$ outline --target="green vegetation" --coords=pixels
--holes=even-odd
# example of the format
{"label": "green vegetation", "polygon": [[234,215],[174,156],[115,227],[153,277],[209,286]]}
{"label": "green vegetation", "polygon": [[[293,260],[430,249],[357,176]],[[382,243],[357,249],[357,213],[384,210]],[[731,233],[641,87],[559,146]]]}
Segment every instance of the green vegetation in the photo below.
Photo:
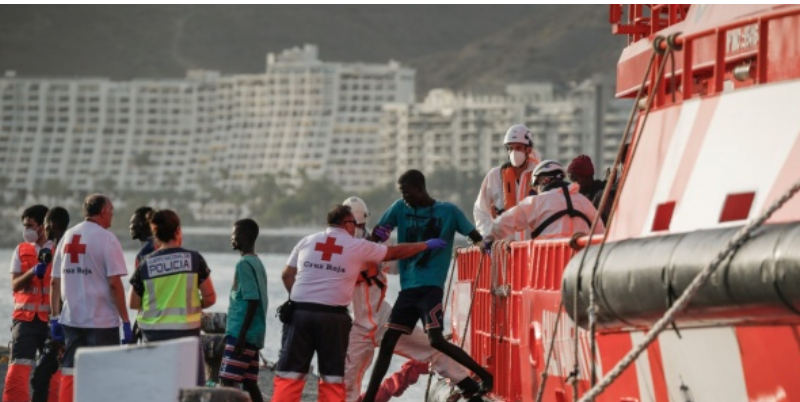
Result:
{"label": "green vegetation", "polygon": [[[203,175],[198,179],[198,192],[118,190],[114,180],[107,178],[97,179],[95,192],[108,194],[115,203],[115,217],[112,229],[121,239],[128,239],[128,219],[139,206],[147,205],[157,208],[171,208],[180,215],[183,225],[222,226],[231,224],[231,218],[219,219],[203,219],[203,215],[195,216],[196,212],[221,201],[229,203],[235,207],[234,215],[252,217],[265,227],[323,226],[327,210],[353,195],[363,198],[372,212],[372,224],[376,222],[384,211],[400,197],[394,182],[383,184],[361,194],[346,192],[325,177],[314,179],[305,176],[301,184],[296,188],[279,185],[288,177],[282,174],[276,175],[266,174],[256,178],[252,187],[224,190],[225,180],[213,180],[210,175]],[[0,197],[3,214],[0,224],[0,246],[10,246],[19,242],[18,215],[25,206],[23,201],[32,199],[49,206],[63,206],[69,210],[72,226],[82,220],[81,203],[86,194],[70,194],[68,185],[57,179],[49,179],[36,185],[31,193],[12,197]],[[461,173],[451,166],[427,175],[427,185],[430,195],[439,200],[453,202],[471,219],[472,206],[476,198],[485,172]],[[8,179],[0,176],[0,191],[8,195]]]}

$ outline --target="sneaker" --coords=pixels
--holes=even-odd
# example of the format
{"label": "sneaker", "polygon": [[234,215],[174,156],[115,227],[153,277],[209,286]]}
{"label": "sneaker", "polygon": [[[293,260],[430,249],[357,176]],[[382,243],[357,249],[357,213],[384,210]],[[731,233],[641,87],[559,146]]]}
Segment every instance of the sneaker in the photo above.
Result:
{"label": "sneaker", "polygon": [[464,379],[456,384],[456,385],[461,392],[461,396],[466,399],[468,399],[473,395],[477,393],[480,389],[479,383],[469,376]]}
{"label": "sneaker", "polygon": [[489,374],[488,377],[484,379],[480,384],[479,389],[474,394],[467,398],[468,402],[484,402],[483,396],[489,393],[493,388],[493,377]]}

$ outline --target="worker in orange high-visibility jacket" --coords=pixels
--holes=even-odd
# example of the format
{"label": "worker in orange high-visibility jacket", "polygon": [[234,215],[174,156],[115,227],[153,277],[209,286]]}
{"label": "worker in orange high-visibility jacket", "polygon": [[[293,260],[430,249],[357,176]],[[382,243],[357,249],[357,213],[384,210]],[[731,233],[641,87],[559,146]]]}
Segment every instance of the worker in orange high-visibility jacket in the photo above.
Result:
{"label": "worker in orange high-visibility jacket", "polygon": [[44,228],[44,218],[48,211],[45,205],[34,205],[24,210],[21,217],[24,241],[17,246],[13,254],[10,269],[14,303],[12,315],[12,335],[11,358],[5,381],[2,402],[25,402],[30,400],[30,378],[36,359],[36,352],[43,349],[49,333],[48,322],[50,310],[49,303],[50,262],[52,254],[52,242],[47,239]]}
{"label": "worker in orange high-visibility jacket", "polygon": [[431,239],[424,242],[412,243],[396,246],[387,246],[354,237],[356,230],[356,221],[349,206],[337,205],[328,214],[328,230],[304,237],[294,248],[283,271],[282,279],[295,309],[290,319],[284,320],[282,345],[275,373],[272,402],[299,402],[314,353],[318,356],[320,378],[318,397],[319,402],[345,402],[344,371],[351,321],[346,307],[351,303],[356,280],[366,263],[376,263],[387,260],[407,258],[431,249],[440,249],[447,243],[440,239]]}

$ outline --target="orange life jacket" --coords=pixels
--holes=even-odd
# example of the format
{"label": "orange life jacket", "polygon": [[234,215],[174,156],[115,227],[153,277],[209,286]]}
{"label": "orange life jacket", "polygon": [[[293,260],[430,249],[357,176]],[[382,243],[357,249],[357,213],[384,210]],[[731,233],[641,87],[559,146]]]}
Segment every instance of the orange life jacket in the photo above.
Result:
{"label": "orange life jacket", "polygon": [[[14,310],[12,316],[13,320],[28,321],[32,321],[36,314],[43,322],[48,322],[50,310],[49,301],[49,295],[52,265],[49,265],[45,273],[45,276],[41,279],[34,275],[28,285],[22,290],[13,293],[14,299]],[[29,243],[20,243],[18,247],[18,252],[21,263],[21,273],[23,274],[34,267],[38,264],[38,258],[35,246]]]}
{"label": "orange life jacket", "polygon": [[[501,167],[501,172],[504,207],[502,211],[494,211],[493,217],[497,216],[517,205],[520,200],[517,199],[517,179],[513,168],[508,162]],[[525,171],[520,179],[523,189],[523,199],[529,195],[531,191],[531,171]]]}

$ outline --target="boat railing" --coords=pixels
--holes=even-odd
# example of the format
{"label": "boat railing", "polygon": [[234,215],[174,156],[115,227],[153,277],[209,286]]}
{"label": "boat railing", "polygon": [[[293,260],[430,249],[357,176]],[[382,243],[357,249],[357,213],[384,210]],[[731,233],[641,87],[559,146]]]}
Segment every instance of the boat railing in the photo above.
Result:
{"label": "boat railing", "polygon": [[[533,316],[543,314],[551,318],[559,314],[561,281],[563,272],[568,262],[577,251],[571,247],[569,239],[543,240],[515,242],[501,242],[494,246],[490,255],[474,247],[459,250],[456,257],[458,270],[453,299],[453,341],[461,346],[480,364],[492,372],[496,379],[494,393],[496,400],[517,401],[532,401],[538,379],[537,367],[543,364],[544,357],[541,352],[542,329],[537,323],[543,318]],[[599,242],[603,236],[581,238],[577,243],[578,248]]]}

